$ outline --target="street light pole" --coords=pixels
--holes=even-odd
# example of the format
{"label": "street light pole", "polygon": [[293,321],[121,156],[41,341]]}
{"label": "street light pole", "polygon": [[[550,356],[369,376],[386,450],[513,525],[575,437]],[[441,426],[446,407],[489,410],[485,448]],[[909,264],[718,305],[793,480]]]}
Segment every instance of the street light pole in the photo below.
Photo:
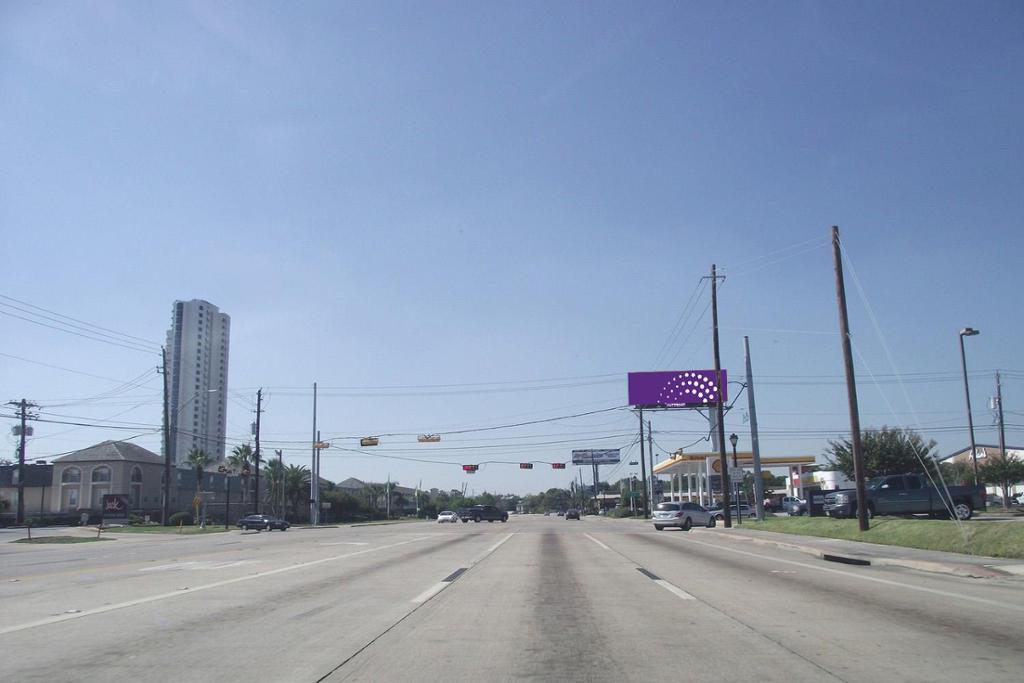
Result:
{"label": "street light pole", "polygon": [[972,460],[974,485],[978,486],[978,468],[975,439],[971,406],[965,353],[964,336],[975,336],[979,334],[979,330],[968,327],[960,330],[959,337],[963,376],[967,413]]}
{"label": "street light pole", "polygon": [[[735,477],[730,477],[734,487],[737,515],[737,524],[742,526],[742,514],[740,507],[738,491],[739,485]],[[729,438],[732,446],[733,456],[733,466],[734,470],[738,468],[737,450],[738,434],[732,433]]]}

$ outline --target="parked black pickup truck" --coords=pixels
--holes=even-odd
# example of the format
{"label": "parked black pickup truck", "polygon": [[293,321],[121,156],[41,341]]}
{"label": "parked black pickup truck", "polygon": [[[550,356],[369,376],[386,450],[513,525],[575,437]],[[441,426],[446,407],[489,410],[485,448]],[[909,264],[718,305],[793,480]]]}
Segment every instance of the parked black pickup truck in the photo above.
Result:
{"label": "parked black pickup truck", "polygon": [[[958,519],[965,520],[970,518],[975,510],[986,508],[985,489],[981,486],[948,486],[948,498],[945,491],[932,487],[927,477],[914,474],[878,476],[870,480],[866,486],[868,514],[929,514],[935,516],[948,516],[950,507]],[[852,517],[857,515],[857,493],[855,489],[826,493],[824,500],[824,511],[831,517]]]}
{"label": "parked black pickup truck", "polygon": [[462,509],[458,511],[461,521],[465,523],[471,520],[475,522],[485,521],[492,522],[496,521],[505,522],[509,521],[507,512],[500,510],[494,506],[488,505],[477,505]]}

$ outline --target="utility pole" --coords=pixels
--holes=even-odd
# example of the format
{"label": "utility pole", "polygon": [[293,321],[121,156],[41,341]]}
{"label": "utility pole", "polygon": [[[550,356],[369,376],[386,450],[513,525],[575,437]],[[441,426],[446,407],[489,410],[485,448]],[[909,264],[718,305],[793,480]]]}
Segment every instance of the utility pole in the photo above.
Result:
{"label": "utility pole", "polygon": [[27,432],[26,419],[33,416],[29,415],[29,409],[39,407],[35,404],[30,402],[23,398],[19,402],[11,401],[7,404],[18,408],[18,416],[20,420],[20,428],[15,428],[20,438],[20,443],[18,457],[18,498],[16,512],[16,525],[21,526],[25,523],[24,485],[26,473],[25,466],[26,440]]}
{"label": "utility pole", "polygon": [[744,348],[746,379],[746,387],[748,399],[748,408],[750,420],[750,428],[753,459],[754,477],[754,488],[756,512],[758,521],[764,521],[764,489],[759,448],[759,441],[752,370],[749,346],[749,337],[744,336]]}
{"label": "utility pole", "polygon": [[655,484],[656,480],[654,471],[653,436],[651,421],[648,419],[647,426],[648,452],[647,452],[649,469],[650,471],[651,499],[652,513],[655,503]]}
{"label": "utility pole", "polygon": [[851,434],[851,446],[858,503],[857,510],[859,529],[863,532],[869,529],[866,500],[865,477],[856,385],[852,355],[842,262],[838,226],[832,226],[833,253],[841,339],[843,352],[850,418]]}
{"label": "utility pole", "polygon": [[[1007,433],[1006,426],[1002,421],[1002,383],[999,377],[999,371],[995,371],[995,408],[998,412],[999,424],[999,457],[1006,463],[1007,457]],[[1007,501],[1007,493],[1005,489],[1002,493],[1002,500],[1006,505]]]}
{"label": "utility pole", "polygon": [[599,473],[598,464],[592,459],[592,471],[594,483],[594,500],[596,501],[599,512],[601,505],[599,495]]}
{"label": "utility pole", "polygon": [[170,502],[171,462],[172,458],[169,425],[169,399],[168,376],[166,347],[161,347],[162,364],[160,370],[163,381],[163,418],[162,425],[164,462],[162,517],[161,523],[165,526],[169,525]]}
{"label": "utility pole", "polygon": [[255,427],[255,451],[254,455],[255,465],[255,513],[260,515],[260,458],[261,454],[260,445],[260,431],[262,407],[262,387],[257,392],[256,414]]}
{"label": "utility pole", "polygon": [[[279,467],[278,470],[278,482],[279,494],[276,498],[280,499],[281,510],[280,515],[282,519],[286,519],[284,483],[283,451],[280,448],[274,451],[278,458]],[[275,506],[277,501],[275,499]]]}
{"label": "utility pole", "polygon": [[312,472],[310,487],[310,524],[316,526],[318,522],[318,509],[316,505],[316,495],[318,487],[316,479],[317,449],[318,440],[317,419],[317,382],[313,383],[313,430],[312,435],[313,439],[312,458],[311,468]]}
{"label": "utility pole", "polygon": [[979,483],[978,474],[977,452],[971,405],[964,344],[964,336],[975,336],[979,334],[979,331],[973,328],[968,327],[961,330],[958,336],[961,354],[964,388],[967,410],[968,425],[972,460],[973,472],[973,482],[976,487]]}
{"label": "utility pole", "polygon": [[728,466],[725,445],[724,414],[723,398],[725,390],[722,381],[719,344],[718,325],[717,292],[717,280],[716,265],[712,263],[711,274],[711,300],[713,328],[713,346],[715,379],[718,390],[718,399],[716,408],[718,441],[721,475],[721,483],[723,503],[724,526],[730,529],[732,525]]}
{"label": "utility pole", "polygon": [[643,409],[639,408],[640,430],[640,434],[639,438],[641,450],[640,460],[643,491],[643,518],[648,518],[649,503],[648,492],[648,482],[646,470],[646,463],[644,437],[644,428]]}

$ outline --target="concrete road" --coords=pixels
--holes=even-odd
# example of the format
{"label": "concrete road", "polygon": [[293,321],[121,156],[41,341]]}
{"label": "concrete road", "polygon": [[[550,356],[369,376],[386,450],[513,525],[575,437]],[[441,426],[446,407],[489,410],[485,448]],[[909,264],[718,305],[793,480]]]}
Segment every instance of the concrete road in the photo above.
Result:
{"label": "concrete road", "polygon": [[117,541],[65,546],[0,545],[0,596],[2,600],[0,681],[213,681],[560,680],[931,681],[1016,679],[1024,668],[1024,581],[1011,579],[967,579],[898,569],[836,565],[793,552],[742,543],[710,530],[657,532],[642,523],[596,518],[568,522],[558,517],[513,516],[508,523],[440,525],[433,523],[278,532],[232,532],[201,537],[119,536]]}

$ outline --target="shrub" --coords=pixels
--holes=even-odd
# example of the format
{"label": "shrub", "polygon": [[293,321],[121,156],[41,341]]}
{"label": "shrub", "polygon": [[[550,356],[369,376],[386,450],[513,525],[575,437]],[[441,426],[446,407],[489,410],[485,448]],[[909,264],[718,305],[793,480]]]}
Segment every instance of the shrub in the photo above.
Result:
{"label": "shrub", "polygon": [[174,513],[168,519],[170,525],[177,526],[180,524],[186,526],[191,526],[194,522],[193,517],[191,513],[182,511]]}

